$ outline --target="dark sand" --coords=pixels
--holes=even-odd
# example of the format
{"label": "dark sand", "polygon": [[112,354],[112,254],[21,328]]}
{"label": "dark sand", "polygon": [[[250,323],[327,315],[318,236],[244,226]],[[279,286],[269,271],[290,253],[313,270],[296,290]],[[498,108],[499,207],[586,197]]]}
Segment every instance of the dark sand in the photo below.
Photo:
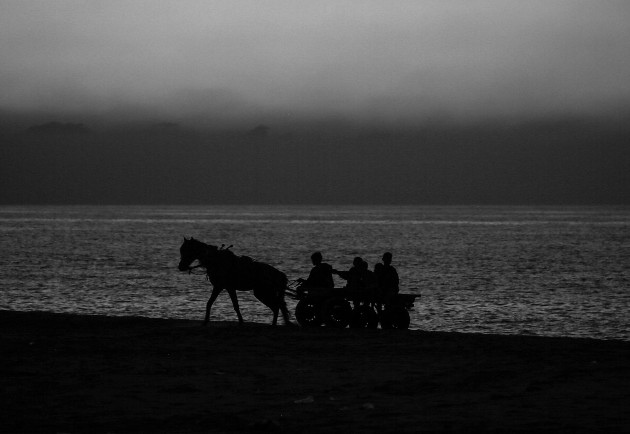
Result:
{"label": "dark sand", "polygon": [[213,323],[205,328],[192,321],[70,315],[0,311],[1,339],[0,432],[245,432],[263,430],[282,432],[409,432],[432,431],[630,431],[630,342],[408,331],[305,329],[257,324]]}

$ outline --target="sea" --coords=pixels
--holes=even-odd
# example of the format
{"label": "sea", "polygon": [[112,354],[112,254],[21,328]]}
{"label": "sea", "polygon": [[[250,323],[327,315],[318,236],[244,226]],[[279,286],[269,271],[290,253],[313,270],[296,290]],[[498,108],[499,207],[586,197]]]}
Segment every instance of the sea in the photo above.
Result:
{"label": "sea", "polygon": [[[285,273],[291,281],[309,275],[311,253],[321,250],[324,260],[340,271],[349,268],[355,255],[365,258],[371,269],[386,251],[391,252],[401,280],[401,292],[419,295],[410,313],[412,330],[575,337],[630,340],[630,207],[431,206],[0,206],[0,310],[43,311],[122,316],[138,316],[202,320],[211,287],[200,268],[190,273],[178,271],[179,247],[187,236],[215,245],[233,245],[232,251],[273,265]],[[246,322],[271,323],[272,313],[248,292],[239,292],[240,307]],[[237,321],[227,293],[222,293],[212,310],[211,321]],[[289,310],[294,311],[296,300],[288,299]]]}

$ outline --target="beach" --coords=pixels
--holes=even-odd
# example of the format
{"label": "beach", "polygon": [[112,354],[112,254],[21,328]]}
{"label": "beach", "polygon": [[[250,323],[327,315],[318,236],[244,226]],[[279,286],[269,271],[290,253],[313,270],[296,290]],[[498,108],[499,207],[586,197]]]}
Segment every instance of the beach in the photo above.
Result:
{"label": "beach", "polygon": [[0,432],[244,432],[255,431],[286,432],[395,432],[498,431],[603,432],[630,431],[630,342],[517,335],[494,335],[413,331],[308,329],[253,323],[213,322],[202,328],[200,321],[0,311],[1,339]]}

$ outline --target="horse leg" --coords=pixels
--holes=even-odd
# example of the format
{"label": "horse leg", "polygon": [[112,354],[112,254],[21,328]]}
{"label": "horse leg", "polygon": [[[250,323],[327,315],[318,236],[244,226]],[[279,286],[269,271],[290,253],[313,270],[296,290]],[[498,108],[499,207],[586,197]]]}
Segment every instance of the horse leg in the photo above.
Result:
{"label": "horse leg", "polygon": [[227,289],[229,295],[232,301],[233,306],[238,318],[239,324],[243,324],[244,322],[242,316],[240,312],[237,296],[236,291],[235,289]]}
{"label": "horse leg", "polygon": [[280,305],[280,309],[282,313],[283,317],[284,324],[287,325],[293,325],[293,324],[290,320],[290,314],[284,300],[281,300]]}
{"label": "horse leg", "polygon": [[[286,303],[284,299],[284,291],[283,289],[278,295],[277,305],[282,313],[284,325],[293,325],[290,320],[290,314],[286,305]],[[277,312],[276,315],[277,317]]]}
{"label": "horse leg", "polygon": [[277,321],[279,313],[279,307],[277,303],[276,304],[272,309],[273,313],[273,317],[272,324],[273,326],[277,325]]}
{"label": "horse leg", "polygon": [[271,309],[273,314],[273,318],[272,325],[276,325],[277,321],[278,313],[278,309],[277,296],[275,295],[273,290],[265,286],[258,286],[253,289],[254,293],[254,296],[266,306]]}
{"label": "horse leg", "polygon": [[284,325],[292,325],[290,318],[290,314],[284,300],[284,292],[281,292],[277,297],[277,299],[272,310],[274,315],[272,325],[276,325],[279,312],[280,310],[282,313]]}
{"label": "horse leg", "polygon": [[211,295],[207,303],[206,308],[205,319],[202,325],[207,325],[209,321],[210,311],[211,308],[213,304],[222,290],[223,288],[218,287],[214,286]]}

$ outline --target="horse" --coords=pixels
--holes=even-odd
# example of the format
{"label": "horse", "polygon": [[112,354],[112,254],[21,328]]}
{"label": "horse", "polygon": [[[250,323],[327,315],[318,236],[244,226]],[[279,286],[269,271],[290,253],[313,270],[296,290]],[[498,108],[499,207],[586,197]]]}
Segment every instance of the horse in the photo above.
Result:
{"label": "horse", "polygon": [[[273,313],[272,325],[276,325],[279,311],[282,312],[284,323],[290,325],[290,316],[284,298],[284,293],[288,284],[288,279],[286,275],[272,266],[262,262],[256,261],[247,256],[238,256],[230,250],[231,246],[226,249],[204,243],[193,238],[188,239],[184,237],[184,241],[180,248],[180,261],[178,267],[179,271],[189,271],[194,268],[201,267],[205,268],[207,277],[213,287],[211,295],[207,303],[205,317],[203,325],[208,325],[211,307],[221,292],[227,290],[238,318],[239,324],[244,323],[239,307],[236,291],[253,291],[255,297],[271,309]],[[199,264],[195,266],[190,266],[196,260]]]}

